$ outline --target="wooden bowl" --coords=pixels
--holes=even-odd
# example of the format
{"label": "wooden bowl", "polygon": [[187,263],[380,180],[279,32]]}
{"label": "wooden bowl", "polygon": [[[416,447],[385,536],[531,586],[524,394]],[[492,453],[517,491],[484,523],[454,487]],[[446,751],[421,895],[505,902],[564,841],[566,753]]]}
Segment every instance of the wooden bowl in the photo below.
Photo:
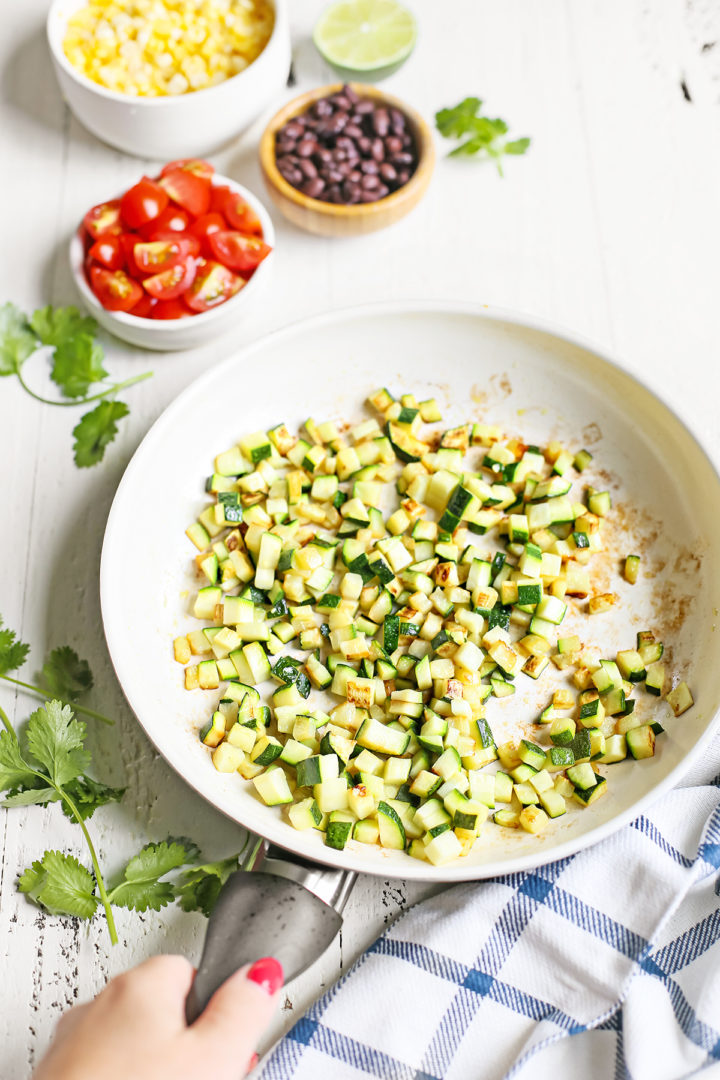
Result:
{"label": "wooden bowl", "polygon": [[420,115],[402,101],[374,87],[363,84],[351,84],[359,95],[400,110],[406,116],[409,130],[415,141],[418,158],[417,167],[407,184],[376,202],[351,205],[334,204],[309,197],[286,181],[277,168],[275,150],[276,134],[291,118],[304,112],[319,99],[341,91],[343,84],[337,83],[312,90],[295,98],[276,113],[263,133],[259,146],[260,165],[270,198],[288,220],[300,228],[318,235],[329,236],[356,236],[379,230],[400,220],[419,202],[428,187],[434,166],[435,154],[431,131]]}

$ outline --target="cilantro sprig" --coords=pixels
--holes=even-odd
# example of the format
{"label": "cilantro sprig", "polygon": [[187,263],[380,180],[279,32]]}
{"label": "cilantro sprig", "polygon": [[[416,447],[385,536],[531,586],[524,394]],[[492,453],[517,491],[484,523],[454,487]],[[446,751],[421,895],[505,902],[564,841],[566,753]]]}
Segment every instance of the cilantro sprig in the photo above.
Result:
{"label": "cilantro sprig", "polygon": [[[93,466],[103,459],[106,448],[117,435],[117,421],[129,414],[128,406],[115,398],[119,392],[151,376],[153,372],[146,372],[123,381],[106,384],[109,377],[104,365],[105,358],[102,346],[96,341],[97,323],[92,317],[82,316],[75,306],[55,307],[48,305],[35,311],[29,318],[11,302],[0,306],[0,376],[15,376],[28,394],[43,404],[64,407],[84,405],[93,402],[101,403],[84,415],[73,430],[75,463],[80,468]],[[47,398],[33,390],[24,377],[24,365],[31,356],[42,348],[51,348],[51,378],[67,401]],[[91,394],[91,389],[98,386],[102,388]]]}
{"label": "cilantro sprig", "polygon": [[504,155],[524,155],[532,142],[528,137],[510,140],[505,137],[509,130],[506,122],[498,118],[492,118],[482,115],[483,101],[476,97],[468,97],[452,108],[443,108],[436,113],[435,120],[438,131],[446,138],[464,140],[449,152],[449,157],[459,156],[472,157],[494,161],[501,176],[503,175],[501,160]]}
{"label": "cilantro sprig", "polygon": [[[10,628],[3,628],[0,618],[0,677],[45,698],[45,703],[31,714],[20,737],[0,706],[0,791],[6,794],[1,804],[7,808],[60,803],[66,816],[81,829],[90,857],[90,869],[74,855],[51,849],[25,869],[18,879],[18,889],[49,914],[89,919],[102,907],[113,945],[119,941],[112,908],[124,908],[135,912],[158,911],[177,899],[185,912],[197,911],[209,916],[224,882],[241,865],[240,861],[254,838],[248,836],[242,852],[219,862],[200,864],[199,850],[192,840],[171,837],[161,842],[150,842],[130,858],[117,878],[107,886],[87,823],[99,807],[121,800],[126,789],[105,784],[88,774],[92,766],[91,752],[85,745],[87,726],[74,715],[81,710],[99,719],[108,719],[75,703],[76,697],[92,688],[93,680],[89,665],[66,645],[51,651],[42,667],[43,689],[12,678],[6,673],[23,665],[30,649]],[[244,864],[252,866],[257,849],[258,840]]]}
{"label": "cilantro sprig", "polygon": [[[4,710],[0,707],[0,720],[6,729],[0,735],[0,790],[13,789],[15,796],[30,792],[33,802],[41,804],[63,799],[72,818],[82,830],[92,862],[94,878],[73,857],[50,851],[21,876],[19,887],[52,913],[64,913],[89,917],[98,903],[103,906],[112,943],[116,945],[118,938],[112,910],[94,845],[83,816],[72,798],[70,785],[83,776],[90,762],[90,753],[84,749],[86,725],[75,718],[71,707],[54,700],[34,712],[28,721],[25,747],[21,747],[17,735]],[[99,893],[91,909],[95,884]],[[117,788],[117,798],[123,793]]]}
{"label": "cilantro sprig", "polygon": [[43,699],[57,698],[64,704],[72,703],[75,711],[110,725],[115,722],[108,717],[77,702],[78,697],[93,688],[93,678],[87,661],[80,658],[74,650],[67,646],[54,649],[47,655],[41,671],[42,686],[29,683],[7,674],[23,666],[28,656],[31,646],[19,640],[15,631],[3,626],[2,616],[0,616],[0,679],[20,687]]}

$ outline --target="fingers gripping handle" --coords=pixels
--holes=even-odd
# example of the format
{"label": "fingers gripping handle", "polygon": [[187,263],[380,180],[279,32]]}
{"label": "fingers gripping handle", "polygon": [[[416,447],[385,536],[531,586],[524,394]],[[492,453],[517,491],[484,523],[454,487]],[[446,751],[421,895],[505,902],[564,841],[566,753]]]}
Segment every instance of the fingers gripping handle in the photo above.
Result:
{"label": "fingers gripping handle", "polygon": [[[197,1018],[220,985],[242,966],[265,956],[274,956],[282,965],[287,983],[307,969],[329,946],[342,925],[341,911],[357,875],[339,871],[325,871],[315,866],[268,857],[259,871],[237,871],[229,878],[220,894],[208,924],[202,957],[186,1005],[186,1016],[189,1024]],[[304,877],[310,887],[300,883]]]}

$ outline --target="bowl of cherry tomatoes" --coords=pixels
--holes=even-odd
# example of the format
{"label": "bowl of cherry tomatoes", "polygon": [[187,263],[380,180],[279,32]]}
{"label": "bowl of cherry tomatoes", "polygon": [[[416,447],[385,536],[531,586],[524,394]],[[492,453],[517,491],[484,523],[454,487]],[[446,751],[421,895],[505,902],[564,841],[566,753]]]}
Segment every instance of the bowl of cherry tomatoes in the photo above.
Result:
{"label": "bowl of cherry tomatoes", "polygon": [[211,164],[196,158],[168,163],[157,177],[143,177],[122,194],[90,208],[70,242],[70,263],[76,285],[87,307],[104,329],[133,344],[157,350],[177,350],[196,346],[230,329],[240,315],[241,306],[251,303],[269,274],[275,237],[271,219],[261,202],[241,184],[215,173]]}

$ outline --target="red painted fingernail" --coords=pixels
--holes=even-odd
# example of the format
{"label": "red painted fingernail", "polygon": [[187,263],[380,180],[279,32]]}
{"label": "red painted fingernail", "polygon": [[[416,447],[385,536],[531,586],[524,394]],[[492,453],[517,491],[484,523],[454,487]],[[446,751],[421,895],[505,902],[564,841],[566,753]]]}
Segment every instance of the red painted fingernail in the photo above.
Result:
{"label": "red painted fingernail", "polygon": [[260,986],[268,995],[272,996],[283,985],[284,975],[281,964],[274,957],[265,957],[255,962],[247,972],[247,978]]}
{"label": "red painted fingernail", "polygon": [[248,1065],[248,1072],[250,1072],[255,1068],[258,1063],[259,1059],[259,1055],[256,1053],[254,1053],[251,1058]]}

